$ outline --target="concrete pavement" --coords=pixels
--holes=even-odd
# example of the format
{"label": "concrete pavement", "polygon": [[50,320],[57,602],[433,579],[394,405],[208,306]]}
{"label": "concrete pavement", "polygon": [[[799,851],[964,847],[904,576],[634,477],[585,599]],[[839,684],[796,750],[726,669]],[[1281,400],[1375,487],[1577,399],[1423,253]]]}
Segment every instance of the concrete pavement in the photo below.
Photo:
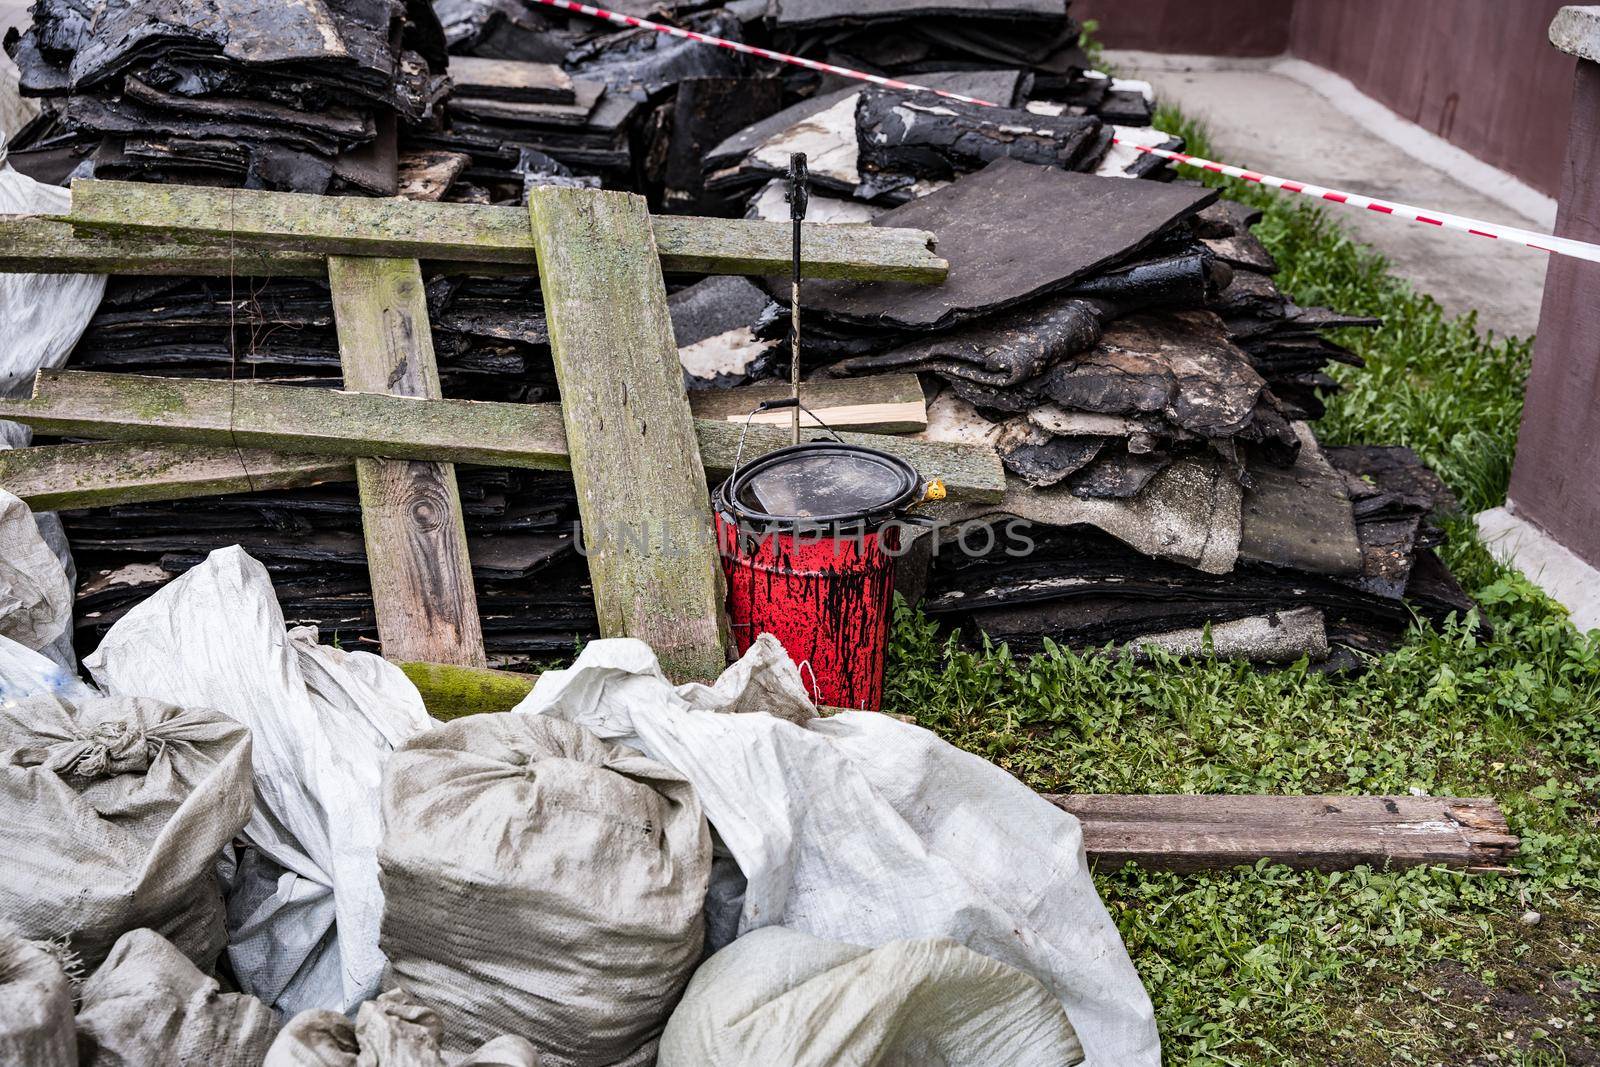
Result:
{"label": "concrete pavement", "polygon": [[[1151,81],[1160,100],[1173,102],[1208,128],[1214,152],[1221,160],[1287,177],[1468,216],[1549,232],[1555,203],[1507,175],[1479,162],[1358,93],[1349,83],[1300,61],[1225,59],[1111,51],[1105,56],[1118,75]],[[1548,254],[1329,204],[1323,208],[1340,220],[1355,237],[1384,253],[1396,272],[1455,314],[1477,309],[1480,328],[1500,334],[1525,335],[1535,332]]]}

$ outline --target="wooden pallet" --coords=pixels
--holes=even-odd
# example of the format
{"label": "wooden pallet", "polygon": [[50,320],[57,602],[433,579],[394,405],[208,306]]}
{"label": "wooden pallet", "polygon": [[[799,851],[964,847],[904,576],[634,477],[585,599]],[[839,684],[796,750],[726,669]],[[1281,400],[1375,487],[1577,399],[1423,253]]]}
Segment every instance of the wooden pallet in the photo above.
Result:
{"label": "wooden pallet", "polygon": [[[458,462],[573,470],[602,634],[648,639],[673,677],[711,679],[726,663],[727,633],[705,479],[731,467],[742,429],[722,410],[697,421],[686,396],[667,310],[663,270],[762,274],[782,271],[790,248],[783,224],[650,216],[641,197],[597,190],[540,188],[523,209],[79,180],[69,217],[0,219],[0,270],[323,275],[332,291],[345,391],[311,391],[276,385],[42,371],[31,399],[0,405],[3,415],[45,432],[128,443],[31,449],[5,456],[0,479],[36,507],[90,506],[293,486],[353,477],[357,481],[381,648],[391,658],[483,667],[486,661],[454,468]],[[562,405],[517,405],[442,400],[422,281],[422,261],[459,271],[539,271]],[[814,277],[935,282],[948,271],[925,232],[882,228],[809,226],[803,239],[804,269]],[[997,457],[987,451],[900,441],[887,445],[961,495],[998,500],[1005,482]],[[847,402],[841,421],[914,418],[902,379],[894,408]],[[753,457],[787,443],[781,428],[756,424],[747,435],[744,454]],[[626,517],[639,517],[627,536],[599,537]]]}
{"label": "wooden pallet", "polygon": [[[40,509],[96,506],[353,480],[357,481],[382,650],[411,676],[435,717],[509,709],[528,693],[532,677],[487,670],[454,471],[456,463],[572,469],[585,530],[601,530],[622,515],[649,519],[646,538],[619,538],[589,555],[602,635],[644,637],[677,680],[714,678],[727,660],[720,571],[711,539],[667,545],[668,530],[710,530],[706,477],[730,468],[741,429],[734,417],[765,396],[704,400],[697,411],[685,393],[667,312],[663,270],[772,275],[786,269],[789,238],[785,224],[650,216],[639,196],[593,190],[534,188],[527,209],[79,181],[68,218],[0,217],[0,271],[315,276],[330,280],[346,389],[338,391],[62,371],[40,372],[33,399],[0,403],[0,417],[104,443],[39,447],[0,453],[0,484]],[[1492,800],[1451,798],[1066,796],[1047,798],[1081,818],[1091,858],[1187,871],[1269,860],[1313,868],[1433,863],[1501,870],[1517,846]],[[467,273],[540,272],[562,404],[520,405],[442,400],[421,281],[422,266]],[[936,283],[947,269],[926,233],[871,227],[806,226],[803,267],[808,276]],[[827,421],[908,430],[925,419],[914,379],[805,386],[807,403]],[[906,458],[960,499],[1000,500],[1005,475],[993,450],[846,434]],[[753,425],[744,452],[753,457],[788,443],[781,426]]]}

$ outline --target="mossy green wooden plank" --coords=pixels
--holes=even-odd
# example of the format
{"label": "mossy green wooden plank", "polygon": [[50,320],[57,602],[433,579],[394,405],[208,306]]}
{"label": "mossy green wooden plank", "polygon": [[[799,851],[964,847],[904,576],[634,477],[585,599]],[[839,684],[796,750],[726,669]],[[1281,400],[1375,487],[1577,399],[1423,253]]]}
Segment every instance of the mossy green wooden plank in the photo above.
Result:
{"label": "mossy green wooden plank", "polygon": [[644,199],[628,193],[538,186],[530,190],[528,210],[538,254],[543,297],[601,635],[638,637],[652,645],[666,674],[680,681],[715,679],[725,665],[728,644],[721,570],[715,545],[705,475],[668,312],[665,287]]}
{"label": "mossy green wooden plank", "polygon": [[[45,370],[38,372],[33,400],[0,400],[0,417],[22,422],[42,432],[93,439],[242,447],[312,455],[427,459],[529,469],[568,469],[566,436],[559,405],[446,400],[434,401],[250,382],[167,378],[83,371]],[[1004,496],[1004,473],[995,451],[979,446],[931,443],[878,434],[844,433],[841,438],[904,457],[926,477],[942,479],[952,501],[993,502]],[[696,419],[695,430],[705,471],[715,477],[731,471],[742,429],[734,423]],[[786,446],[789,432],[778,427],[750,427],[745,444],[746,459]]]}
{"label": "mossy green wooden plank", "polygon": [[78,230],[71,223],[57,217],[33,215],[0,215],[0,273],[113,273],[155,275],[326,276],[325,256],[302,252],[266,250],[229,241],[225,236],[193,235],[181,239],[156,231],[122,234]]}
{"label": "mossy green wooden plank", "polygon": [[0,415],[52,434],[102,439],[238,446],[308,454],[450,461],[537,469],[567,468],[565,433],[558,404],[531,405],[455,400],[431,400],[256,382],[177,378],[65,370],[42,370],[37,374],[33,399],[0,401]]}
{"label": "mossy green wooden plank", "polygon": [[[379,640],[386,657],[485,667],[486,657],[454,464],[439,461],[360,458],[355,462],[364,536]],[[438,400],[441,393],[420,266],[414,259],[332,257],[327,264],[345,387],[356,391]]]}
{"label": "mossy green wooden plank", "polygon": [[446,721],[467,715],[510,711],[530,693],[539,675],[429,662],[403,661],[396,663],[417,688],[430,717]]}
{"label": "mossy green wooden plank", "polygon": [[[421,202],[390,198],[325,197],[306,194],[85,180],[74,181],[71,221],[84,230],[123,234],[159,231],[171,238],[230,241],[233,248],[488,263],[531,265],[536,261],[527,213],[516,207]],[[663,269],[726,274],[772,274],[786,271],[791,240],[789,223],[646,215],[642,225],[653,230]],[[949,265],[932,252],[933,236],[925,231],[806,223],[802,264],[807,277],[920,282],[942,282]]]}
{"label": "mossy green wooden plank", "polygon": [[253,449],[176,444],[150,444],[119,442],[39,446],[0,451],[0,487],[23,499],[35,511],[62,510],[181,499],[265,490],[296,488],[323,483],[355,480],[354,462],[344,457],[294,455]]}

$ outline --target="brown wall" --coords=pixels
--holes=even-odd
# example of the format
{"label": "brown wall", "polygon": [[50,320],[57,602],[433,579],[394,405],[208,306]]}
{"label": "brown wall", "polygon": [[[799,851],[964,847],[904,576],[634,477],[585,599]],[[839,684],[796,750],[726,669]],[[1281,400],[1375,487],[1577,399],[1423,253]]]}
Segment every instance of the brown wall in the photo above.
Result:
{"label": "brown wall", "polygon": [[[1600,299],[1600,264],[1564,256],[1551,256],[1518,444],[1508,495],[1511,509],[1539,526],[1591,565],[1600,567]],[[1564,162],[1556,234],[1589,242],[1600,242],[1600,184],[1593,179],[1600,167],[1600,65],[1580,60],[1573,87],[1572,142]]]}
{"label": "brown wall", "polygon": [[1294,5],[1289,52],[1341,75],[1393,111],[1552,196],[1558,194],[1566,140],[1574,60],[1548,44],[1548,24],[1562,5],[1559,0],[1304,0]]}
{"label": "brown wall", "polygon": [[1227,56],[1275,56],[1288,50],[1294,0],[1071,0],[1070,11],[1074,19],[1099,21],[1096,37],[1112,48]]}
{"label": "brown wall", "polygon": [[1547,29],[1562,0],[1072,0],[1070,9],[1076,18],[1100,20],[1099,37],[1108,47],[1225,56],[1294,55],[1346,77],[1361,90],[1404,117],[1552,196],[1558,193],[1566,136],[1573,61],[1548,43]]}

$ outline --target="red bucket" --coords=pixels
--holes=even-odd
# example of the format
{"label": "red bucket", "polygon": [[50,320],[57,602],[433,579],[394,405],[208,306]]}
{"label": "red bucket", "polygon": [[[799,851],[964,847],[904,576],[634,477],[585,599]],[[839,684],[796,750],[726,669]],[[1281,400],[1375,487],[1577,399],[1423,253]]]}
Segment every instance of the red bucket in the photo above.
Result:
{"label": "red bucket", "polygon": [[920,476],[906,461],[873,449],[820,440],[777,450],[739,469],[717,489],[714,501],[719,549],[728,586],[730,619],[737,646],[742,655],[762,632],[774,634],[795,662],[818,703],[877,711],[881,706],[887,635],[900,530],[895,518],[920,496]]}

